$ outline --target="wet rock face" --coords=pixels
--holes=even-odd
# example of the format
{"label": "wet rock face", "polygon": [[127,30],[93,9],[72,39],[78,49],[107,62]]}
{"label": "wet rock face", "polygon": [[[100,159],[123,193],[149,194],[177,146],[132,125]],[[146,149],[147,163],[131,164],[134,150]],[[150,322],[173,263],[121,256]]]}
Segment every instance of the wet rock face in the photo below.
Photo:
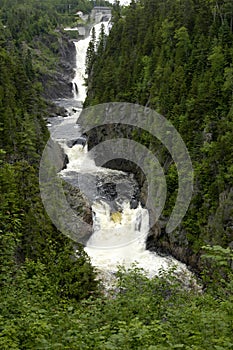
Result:
{"label": "wet rock face", "polygon": [[44,90],[43,94],[46,99],[54,100],[61,98],[73,98],[73,87],[71,82],[74,76],[75,58],[76,54],[75,45],[65,34],[59,33],[59,50],[58,54],[59,60],[58,64],[54,67],[54,71],[42,74],[40,79]]}
{"label": "wet rock face", "polygon": [[91,209],[90,204],[86,199],[81,192],[77,187],[73,187],[71,184],[66,182],[65,184],[64,182],[64,190],[66,194],[66,199],[70,206],[74,211],[80,220],[90,225],[89,230],[80,232],[81,231],[78,232],[79,236],[79,238],[78,242],[80,241],[85,245],[86,243],[89,239],[92,233],[92,228],[93,222],[92,217],[92,213]]}
{"label": "wet rock face", "polygon": [[97,198],[101,200],[102,199],[109,204],[112,211],[118,211],[122,209],[121,205],[122,205],[124,201],[129,201],[131,208],[137,208],[139,201],[139,195],[140,191],[138,185],[133,176],[126,174],[120,174],[122,175],[113,176],[113,175],[102,178],[101,177],[97,178],[96,184],[97,192],[98,193]]}
{"label": "wet rock face", "polygon": [[71,148],[75,145],[82,145],[84,147],[86,145],[87,139],[85,136],[80,136],[82,137],[78,137],[77,139],[67,141],[67,146]]}
{"label": "wet rock face", "polygon": [[47,108],[46,106],[47,113],[49,117],[50,118],[54,118],[58,116],[67,117],[68,115],[68,114],[67,110],[63,107],[57,105],[49,101],[47,101]]}
{"label": "wet rock face", "polygon": [[105,183],[102,183],[102,181],[99,181],[99,183],[97,183],[97,189],[99,196],[104,198],[109,201],[115,200],[117,198],[117,194],[116,185],[117,184],[109,182]]}
{"label": "wet rock face", "polygon": [[49,141],[48,149],[50,150],[48,153],[48,157],[50,160],[50,164],[56,164],[57,173],[64,169],[66,169],[67,165],[69,162],[68,156],[67,156],[62,148],[59,144],[60,143],[54,142],[51,138]]}
{"label": "wet rock face", "polygon": [[162,256],[171,255],[180,261],[184,263],[194,271],[198,273],[201,263],[200,258],[200,254],[194,253],[188,242],[185,231],[181,229],[173,232],[169,234],[166,233],[165,226],[165,222],[159,222],[151,228],[147,238],[146,249],[151,251],[155,251]]}
{"label": "wet rock face", "polygon": [[63,179],[73,187],[75,188],[79,188],[80,191],[84,193],[90,205],[97,201],[103,201],[107,203],[113,212],[122,210],[122,204],[127,200],[130,204],[131,208],[138,206],[139,200],[139,189],[138,185],[133,176],[125,173],[117,174],[110,174],[102,172],[98,174],[90,173],[78,174],[74,171],[70,171],[63,175]]}

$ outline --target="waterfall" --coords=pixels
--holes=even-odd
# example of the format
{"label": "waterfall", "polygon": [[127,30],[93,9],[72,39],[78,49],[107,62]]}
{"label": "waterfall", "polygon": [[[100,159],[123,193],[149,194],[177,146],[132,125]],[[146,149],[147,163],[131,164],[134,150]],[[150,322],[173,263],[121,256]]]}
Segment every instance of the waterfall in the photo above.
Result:
{"label": "waterfall", "polygon": [[[117,271],[119,265],[124,265],[127,269],[136,263],[138,267],[143,269],[151,277],[157,274],[162,269],[166,270],[173,266],[177,265],[177,270],[187,274],[187,269],[184,264],[171,257],[162,257],[155,253],[146,250],[146,239],[149,228],[149,215],[147,209],[141,207],[140,202],[136,209],[131,209],[129,203],[129,198],[119,204],[119,211],[112,211],[111,207],[102,197],[101,201],[97,196],[98,191],[94,191],[96,198],[88,192],[88,187],[85,193],[87,197],[92,197],[93,227],[93,233],[86,245],[85,250],[90,257],[93,265],[103,271],[113,273]],[[107,177],[107,183],[112,177],[115,182],[117,177],[122,182],[127,174],[121,171],[104,168],[96,166],[94,160],[89,157],[87,146],[75,145],[71,148],[62,144],[69,159],[69,163],[65,169],[60,173],[65,180],[75,184],[75,174],[84,173],[86,178],[91,175],[95,177],[93,184],[97,183],[96,177],[102,178],[102,182]],[[66,117],[65,124],[70,120]],[[73,127],[77,126],[74,123]]]}
{"label": "waterfall", "polygon": [[[86,96],[85,77],[85,66],[86,54],[87,50],[91,37],[92,36],[88,36],[87,38],[77,41],[74,42],[76,50],[76,61],[75,74],[74,78],[72,82],[73,86],[73,91],[74,97],[76,100],[84,102]],[[100,23],[99,23],[94,26],[96,34],[97,40],[100,33],[102,23],[104,25],[106,34],[108,33],[109,23],[110,22],[102,22]]]}
{"label": "waterfall", "polygon": [[[57,121],[55,117],[49,121],[53,125],[50,129],[52,137],[60,143],[68,157],[69,161],[66,169],[61,171],[60,175],[75,186],[78,175],[83,174],[85,179],[94,186],[87,185],[84,189],[85,195],[90,201],[93,215],[93,233],[86,245],[85,250],[89,256],[93,265],[102,271],[113,273],[117,271],[119,265],[123,265],[128,268],[136,263],[139,268],[143,268],[149,277],[158,274],[160,269],[169,269],[170,267],[177,266],[177,271],[181,271],[183,274],[191,276],[186,266],[175,259],[171,257],[161,257],[157,253],[146,250],[146,239],[149,229],[149,215],[147,209],[143,208],[140,203],[133,209],[130,205],[130,196],[132,196],[132,191],[125,194],[120,199],[115,197],[114,184],[124,183],[133,187],[135,186],[135,180],[125,173],[120,171],[103,168],[96,166],[94,159],[90,158],[86,145],[76,144],[68,146],[69,141],[82,136],[80,131],[76,123],[80,112],[80,109],[68,117]],[[90,38],[90,36],[82,40],[75,42],[76,52],[77,54],[76,59],[75,76],[73,80],[74,90],[74,99],[66,101],[66,106],[70,104],[70,110],[72,110],[72,105],[75,101],[84,102],[86,95],[86,88],[84,84],[85,72],[85,57]],[[101,27],[101,22],[95,26],[97,37]],[[106,189],[111,188],[111,192],[106,194]],[[109,23],[104,23],[106,29]],[[53,126],[59,125],[59,129]]]}
{"label": "waterfall", "polygon": [[83,102],[85,100],[86,94],[86,87],[84,86],[85,70],[85,54],[87,50],[90,39],[90,37],[86,38],[75,42],[76,54],[76,61],[75,74],[74,78],[72,82],[73,86],[73,91],[74,97],[75,99]]}

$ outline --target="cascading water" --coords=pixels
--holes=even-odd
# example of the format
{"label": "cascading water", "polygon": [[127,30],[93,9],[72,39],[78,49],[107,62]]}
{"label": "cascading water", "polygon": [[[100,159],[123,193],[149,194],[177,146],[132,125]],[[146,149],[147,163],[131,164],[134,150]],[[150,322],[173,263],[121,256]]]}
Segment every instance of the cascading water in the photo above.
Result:
{"label": "cascading water", "polygon": [[85,68],[85,54],[82,54],[87,51],[88,46],[90,39],[89,37],[85,38],[85,39],[75,42],[76,54],[76,60],[75,75],[73,81],[72,80],[73,88],[74,98],[80,101],[84,101],[86,96],[86,87],[84,86]]}
{"label": "cascading water", "polygon": [[[136,262],[138,267],[143,268],[150,277],[157,274],[160,269],[167,269],[177,264],[177,270],[188,275],[190,274],[185,265],[170,257],[162,257],[155,253],[149,252],[146,248],[146,238],[149,228],[149,215],[147,209],[141,208],[140,202],[133,210],[130,200],[134,196],[135,180],[126,173],[96,166],[94,160],[90,158],[84,140],[83,144],[77,144],[68,146],[70,141],[81,137],[81,133],[76,123],[81,110],[79,110],[61,121],[61,117],[57,122],[54,118],[49,121],[52,123],[51,132],[52,138],[59,141],[68,157],[69,161],[67,168],[59,173],[63,178],[74,186],[78,186],[77,175],[83,174],[84,175],[88,185],[83,189],[92,206],[93,218],[93,233],[86,245],[85,250],[89,255],[94,266],[107,273],[117,271],[119,265],[123,265],[129,267]],[[84,85],[85,69],[85,57],[90,37],[85,39],[75,42],[76,51],[77,53],[75,75],[73,82],[75,87],[74,92],[74,98],[80,105],[85,99],[86,93],[86,89]],[[119,186],[123,184],[123,188],[130,188],[131,190],[118,197],[115,186]],[[95,26],[97,37],[101,27],[101,22]],[[70,111],[72,107],[73,100],[70,100]],[[104,22],[105,28],[109,25]],[[56,124],[60,124],[57,130]],[[67,99],[66,106],[69,102]]]}
{"label": "cascading water", "polygon": [[[87,243],[85,250],[89,255],[94,266],[106,272],[116,272],[119,265],[123,265],[127,268],[136,263],[138,267],[143,269],[147,272],[148,276],[156,275],[160,269],[167,269],[176,264],[180,270],[186,270],[185,266],[171,257],[162,257],[147,250],[145,241],[149,228],[149,215],[147,209],[142,208],[140,203],[136,209],[130,209],[130,198],[125,199],[122,203],[118,203],[118,211],[112,211],[111,206],[104,197],[98,199],[98,191],[86,188],[85,193],[88,198],[92,201],[93,221],[93,233]],[[65,146],[65,151],[69,159],[69,163],[66,169],[61,172],[62,177],[73,185],[77,185],[75,173],[84,173],[86,178],[90,176],[94,177],[93,186],[97,183],[96,177],[101,178],[103,182],[109,183],[110,180],[116,181],[116,177],[122,184],[126,179],[134,186],[134,180],[128,180],[128,175],[123,172],[95,166],[94,160],[89,158],[86,146],[76,145],[71,148]],[[93,197],[93,190],[95,194]]]}

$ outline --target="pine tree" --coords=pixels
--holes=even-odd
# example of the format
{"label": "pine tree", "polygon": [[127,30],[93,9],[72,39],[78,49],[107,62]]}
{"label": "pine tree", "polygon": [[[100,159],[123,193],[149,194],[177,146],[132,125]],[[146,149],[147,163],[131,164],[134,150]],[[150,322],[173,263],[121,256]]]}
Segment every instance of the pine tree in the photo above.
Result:
{"label": "pine tree", "polygon": [[96,54],[96,34],[94,26],[91,33],[91,39],[88,46],[86,56],[86,71],[85,71],[88,76],[91,74],[94,62],[95,62]]}

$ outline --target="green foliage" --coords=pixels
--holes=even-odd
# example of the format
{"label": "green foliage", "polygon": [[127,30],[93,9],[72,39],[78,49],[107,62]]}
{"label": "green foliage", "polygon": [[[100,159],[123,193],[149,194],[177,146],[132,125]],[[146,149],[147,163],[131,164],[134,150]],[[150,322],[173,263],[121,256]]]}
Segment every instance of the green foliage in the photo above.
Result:
{"label": "green foliage", "polygon": [[[1,348],[6,349],[10,344],[12,349],[32,348],[37,349],[138,349],[232,349],[232,316],[233,311],[231,299],[220,301],[207,294],[202,294],[184,290],[171,273],[166,274],[149,280],[144,276],[143,272],[136,268],[128,272],[120,269],[118,275],[118,293],[114,292],[112,296],[107,299],[103,296],[93,299],[84,300],[80,302],[60,300],[54,295],[53,288],[46,273],[46,267],[40,263],[27,262],[26,268],[17,278],[17,284],[10,289],[3,292],[3,298],[1,303],[2,315],[0,322],[1,335],[0,340]],[[17,296],[17,305],[14,303]]]}
{"label": "green foliage", "polygon": [[96,52],[96,36],[95,29],[94,26],[91,32],[91,39],[88,46],[86,56],[86,74],[90,75],[93,68],[93,65],[95,60]]}
{"label": "green foliage", "polygon": [[233,295],[233,251],[230,247],[224,248],[218,245],[214,246],[208,246],[210,245],[202,247],[204,253],[202,259],[206,262],[202,272],[204,277],[203,280],[207,283],[209,288],[213,291],[215,295],[219,294],[221,298],[225,295]]}
{"label": "green foliage", "polygon": [[[0,65],[0,194],[1,201],[0,216],[0,284],[1,290],[0,349],[14,349],[45,348],[53,331],[53,327],[46,316],[54,317],[57,308],[63,311],[67,305],[96,295],[98,291],[98,284],[95,279],[96,275],[83,248],[78,246],[75,252],[73,244],[56,229],[46,214],[41,200],[38,180],[39,176],[39,161],[49,134],[46,126],[45,117],[47,117],[46,104],[41,96],[43,92],[40,81],[42,71],[41,64],[45,72],[50,72],[58,58],[54,58],[59,52],[62,36],[56,29],[63,23],[68,21],[53,8],[59,2],[49,1],[41,3],[27,0],[22,3],[14,0],[8,1],[0,1],[3,26],[0,21],[1,34]],[[82,0],[83,5],[88,3]]]}

